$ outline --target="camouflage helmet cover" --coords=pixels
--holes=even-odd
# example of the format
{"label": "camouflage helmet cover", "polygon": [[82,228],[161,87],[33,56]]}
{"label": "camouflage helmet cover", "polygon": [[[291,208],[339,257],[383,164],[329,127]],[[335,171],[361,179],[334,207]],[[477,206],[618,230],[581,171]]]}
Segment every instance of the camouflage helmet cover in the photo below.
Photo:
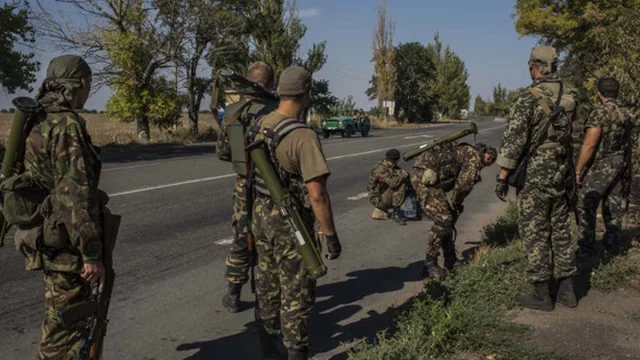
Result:
{"label": "camouflage helmet cover", "polygon": [[553,74],[556,70],[558,57],[557,52],[555,48],[551,46],[537,46],[532,49],[530,56],[529,64],[535,64],[540,66],[541,71],[543,75],[549,75]]}

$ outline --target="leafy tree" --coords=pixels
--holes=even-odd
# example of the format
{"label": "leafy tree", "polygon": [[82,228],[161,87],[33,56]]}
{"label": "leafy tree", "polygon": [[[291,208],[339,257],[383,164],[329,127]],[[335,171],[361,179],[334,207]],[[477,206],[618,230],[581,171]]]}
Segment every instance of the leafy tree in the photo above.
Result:
{"label": "leafy tree", "polygon": [[355,109],[355,101],[354,103],[353,98],[350,94],[347,98],[344,98],[336,102],[330,109],[331,116],[345,116],[353,114]]}
{"label": "leafy tree", "polygon": [[621,101],[627,105],[637,107],[640,102],[640,69],[637,65],[640,61],[640,2],[635,0],[600,1],[584,0],[567,1],[560,0],[517,0],[515,10],[515,27],[520,36],[538,36],[543,43],[552,45],[564,53],[564,66],[563,77],[570,80],[579,87],[583,102],[593,95],[594,81],[601,76],[614,76],[621,82]]}
{"label": "leafy tree", "polygon": [[467,83],[468,75],[464,62],[454,53],[450,46],[446,46],[443,51],[442,43],[440,42],[438,32],[434,37],[434,42],[427,47],[431,54],[437,70],[437,75],[434,86],[434,92],[437,98],[437,110],[439,114],[454,118],[459,118],[461,109],[468,109],[470,98],[470,89]]}
{"label": "leafy tree", "polygon": [[432,116],[431,112],[435,100],[435,96],[433,86],[433,80],[437,75],[437,71],[436,66],[432,60],[429,50],[421,44],[416,42],[400,44],[395,50],[397,85],[395,92],[396,102],[396,109],[404,120],[410,122],[417,122],[427,120],[431,120]]}
{"label": "leafy tree", "polygon": [[40,63],[34,60],[34,53],[24,53],[15,49],[15,45],[31,46],[35,41],[35,30],[29,22],[29,18],[32,14],[26,2],[25,2],[20,5],[16,3],[4,3],[0,9],[0,52],[0,85],[10,93],[13,94],[18,89],[22,89],[32,91],[30,84],[36,81],[35,74],[39,69]]}
{"label": "leafy tree", "polygon": [[4,108],[3,107],[0,111],[0,113],[8,113],[8,110]]}
{"label": "leafy tree", "polygon": [[474,104],[474,114],[480,116],[485,115],[486,113],[486,103],[479,94],[478,94],[475,99]]}
{"label": "leafy tree", "polygon": [[11,107],[10,109],[9,107],[9,113],[15,113],[15,108]]}
{"label": "leafy tree", "polygon": [[[397,81],[396,76],[395,49],[393,45],[393,38],[395,30],[395,23],[391,17],[387,12],[386,0],[381,0],[377,8],[377,22],[374,28],[372,46],[372,61],[374,64],[374,70],[376,85],[375,94],[378,100],[378,108],[383,109],[383,101],[394,101]],[[385,119],[389,120],[385,111]]]}
{"label": "leafy tree", "polygon": [[316,113],[322,116],[329,116],[333,115],[331,110],[338,104],[338,99],[332,95],[329,89],[329,82],[323,79],[321,80],[312,80],[311,102],[312,106]]}
{"label": "leafy tree", "polygon": [[493,90],[493,102],[490,106],[489,115],[495,115],[499,116],[504,114],[506,110],[510,107],[508,100],[508,92],[506,88],[501,86],[500,82]]}

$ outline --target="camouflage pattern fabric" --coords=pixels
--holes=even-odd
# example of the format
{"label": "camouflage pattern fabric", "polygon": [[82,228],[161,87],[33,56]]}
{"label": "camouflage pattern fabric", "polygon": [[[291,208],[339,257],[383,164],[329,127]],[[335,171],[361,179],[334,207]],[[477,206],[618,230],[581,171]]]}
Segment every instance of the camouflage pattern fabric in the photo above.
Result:
{"label": "camouflage pattern fabric", "polygon": [[102,250],[101,233],[99,218],[100,209],[108,201],[105,193],[98,190],[98,185],[101,166],[98,148],[93,145],[85,127],[85,120],[69,110],[48,107],[46,120],[34,127],[27,140],[25,158],[25,172],[50,190],[51,195],[43,207],[45,222],[43,238],[43,248],[51,251],[43,251],[40,255],[44,258],[45,270],[79,272],[82,263],[91,264],[99,262]]}
{"label": "camouflage pattern fabric", "polygon": [[[274,207],[273,200],[263,196],[258,196],[254,202],[252,226],[255,235],[258,260],[256,277],[257,307],[257,319],[267,333],[274,335],[282,333],[284,345],[289,349],[296,349],[301,350],[307,348],[309,343],[309,322],[315,300],[316,282],[310,278],[301,257],[297,251],[296,239],[291,228],[284,220],[281,215]],[[307,213],[305,217],[309,232],[313,235],[313,216],[305,209]]]}
{"label": "camouflage pattern fabric", "polygon": [[[423,182],[425,172],[431,170],[435,172],[437,166],[441,161],[437,158],[439,153],[435,151],[427,151],[420,156],[414,164],[411,176],[411,183],[416,192],[420,204],[423,204],[424,210],[427,215],[434,223],[428,236],[427,255],[437,256],[440,248],[446,253],[454,247],[453,240],[453,209],[447,198],[446,191],[437,184],[430,185]],[[480,172],[483,167],[479,150],[469,144],[461,144],[454,147],[454,156],[459,172],[455,176],[454,186],[452,190],[451,202],[455,205],[461,205],[463,201],[470,193],[476,183],[480,181]]]}
{"label": "camouflage pattern fabric", "polygon": [[247,239],[250,223],[246,200],[247,192],[247,180],[239,175],[236,179],[233,197],[233,218],[232,225],[234,233],[234,242],[231,247],[230,253],[226,259],[226,277],[229,282],[235,284],[245,284],[248,280],[248,272],[251,264],[253,255],[248,249]]}
{"label": "camouflage pattern fabric", "polygon": [[82,343],[85,322],[81,321],[64,327],[61,323],[60,312],[76,303],[88,300],[90,293],[90,284],[82,279],[79,274],[66,272],[44,271],[45,291],[45,311],[46,317],[41,329],[41,337],[39,348],[38,358],[44,360],[73,360]]}
{"label": "camouflage pattern fabric", "polygon": [[[543,142],[529,160],[525,185],[517,195],[517,202],[519,210],[519,234],[527,254],[527,278],[532,283],[546,281],[554,274],[556,278],[561,279],[574,275],[576,271],[569,220],[569,200],[567,192],[567,184],[570,180],[569,167],[570,125],[576,102],[566,104],[565,109],[571,112],[558,118],[549,128]],[[542,131],[549,118],[548,104],[556,99],[560,85],[555,82],[535,82],[532,86],[534,91],[527,90],[522,92],[514,104],[503,138],[496,163],[503,168],[515,169],[522,153],[528,152],[533,145],[528,141]],[[540,101],[534,93],[541,94],[547,99]],[[540,103],[547,103],[547,110]]]}
{"label": "camouflage pattern fabric", "polygon": [[[373,206],[384,211],[395,208],[399,208],[404,201],[406,193],[406,180],[410,175],[398,166],[387,160],[382,160],[372,169],[368,181],[369,199]],[[379,177],[385,181],[382,184],[378,182]]]}
{"label": "camouflage pattern fabric", "polygon": [[624,168],[623,150],[625,145],[625,110],[619,108],[615,103],[609,102],[598,107],[591,113],[585,125],[586,128],[597,128],[601,130],[601,139],[595,155],[595,160],[584,177],[583,184],[578,193],[577,221],[580,239],[592,246],[595,242],[597,210],[602,201],[602,213],[606,229],[605,237],[612,245],[616,240],[621,229],[623,216],[621,200],[622,183],[620,177]]}

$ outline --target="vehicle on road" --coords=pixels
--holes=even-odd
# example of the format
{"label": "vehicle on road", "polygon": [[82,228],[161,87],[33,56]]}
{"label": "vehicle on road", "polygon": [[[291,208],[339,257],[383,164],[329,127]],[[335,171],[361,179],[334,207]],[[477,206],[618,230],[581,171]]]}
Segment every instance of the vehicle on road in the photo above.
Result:
{"label": "vehicle on road", "polygon": [[368,118],[361,119],[350,116],[340,116],[323,120],[321,123],[321,129],[324,138],[328,138],[333,134],[340,134],[342,137],[349,138],[356,133],[360,133],[364,137],[368,136],[371,126]]}

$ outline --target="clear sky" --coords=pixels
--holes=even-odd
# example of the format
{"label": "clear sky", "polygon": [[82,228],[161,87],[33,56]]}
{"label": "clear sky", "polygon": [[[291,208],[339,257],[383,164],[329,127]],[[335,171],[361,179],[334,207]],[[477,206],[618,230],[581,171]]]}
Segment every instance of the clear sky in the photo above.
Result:
{"label": "clear sky", "polygon": [[[435,31],[439,32],[441,41],[449,45],[465,63],[469,72],[469,84],[471,88],[471,106],[476,95],[480,94],[484,98],[489,97],[494,85],[500,82],[510,89],[527,85],[530,81],[527,69],[528,54],[537,41],[530,37],[519,39],[514,27],[514,20],[511,16],[515,0],[388,0],[388,8],[396,23],[395,44],[417,41],[426,44],[432,41]],[[357,107],[368,108],[375,104],[369,101],[364,93],[372,74],[371,53],[372,34],[376,19],[377,0],[297,0],[301,16],[308,29],[302,44],[303,52],[314,43],[326,40],[328,61],[324,68],[314,76],[329,80],[332,93],[340,98],[353,95]],[[38,79],[42,79],[50,58],[60,54],[51,50],[48,44],[40,42],[37,57],[42,64]],[[109,89],[103,89],[89,99],[86,108],[101,110],[110,94]],[[10,107],[10,98],[27,93],[11,95],[0,92],[0,108]],[[52,0],[43,0],[53,8],[64,10],[67,17],[73,15]],[[203,108],[208,107],[209,99],[203,101]]]}

